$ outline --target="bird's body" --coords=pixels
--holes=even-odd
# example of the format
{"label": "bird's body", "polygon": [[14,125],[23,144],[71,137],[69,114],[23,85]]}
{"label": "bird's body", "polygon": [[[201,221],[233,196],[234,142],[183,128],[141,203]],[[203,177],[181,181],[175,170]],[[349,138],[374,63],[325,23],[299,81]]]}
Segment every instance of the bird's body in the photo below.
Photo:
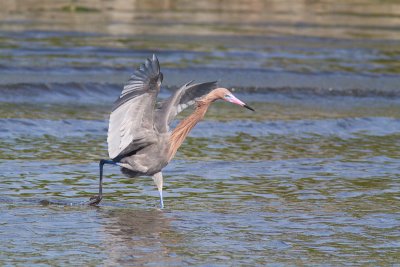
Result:
{"label": "bird's body", "polygon": [[[89,205],[98,204],[102,198],[102,176],[104,164],[114,164],[120,166],[122,172],[129,177],[134,177],[143,175],[152,176],[160,195],[160,203],[163,208],[162,189],[163,185],[162,170],[172,159],[190,131],[204,117],[210,104],[216,100],[220,99],[252,109],[238,99],[228,90],[224,88],[217,88],[216,82],[194,84],[190,82],[184,85],[166,100],[156,103],[157,98],[163,78],[157,58],[153,55],[152,60],[148,59],[134,72],[129,81],[124,87],[120,96],[115,102],[110,117],[107,142],[109,155],[111,160],[100,160],[100,180],[99,195],[91,198]],[[182,121],[171,131],[169,125],[181,111],[192,105],[196,107],[194,112]]]}
{"label": "bird's body", "polygon": [[171,134],[169,133],[162,133],[157,137],[156,142],[145,147],[141,149],[135,154],[125,157],[120,160],[122,173],[129,177],[134,177],[144,175],[151,176],[161,171],[169,162],[168,154],[169,150],[169,142]]}

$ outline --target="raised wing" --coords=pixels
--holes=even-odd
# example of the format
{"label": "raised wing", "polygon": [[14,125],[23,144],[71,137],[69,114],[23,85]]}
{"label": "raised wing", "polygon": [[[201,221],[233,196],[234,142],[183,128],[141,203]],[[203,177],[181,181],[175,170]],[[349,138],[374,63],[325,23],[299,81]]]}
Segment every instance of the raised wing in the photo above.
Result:
{"label": "raised wing", "polygon": [[217,83],[215,81],[211,82],[192,84],[193,80],[183,86],[179,89],[170,97],[159,104],[156,110],[155,119],[155,124],[159,132],[165,132],[169,131],[169,125],[179,113],[188,107],[194,104],[196,100],[209,93],[209,92],[217,87]]}
{"label": "raised wing", "polygon": [[161,83],[163,78],[157,57],[154,54],[152,59],[147,59],[145,63],[140,66],[133,74],[130,79],[124,87],[119,98],[115,102],[110,117],[107,142],[108,146],[109,157],[114,160],[117,160],[125,155],[133,153],[138,150],[155,142],[157,138],[154,128],[154,111],[156,99],[159,92]]}

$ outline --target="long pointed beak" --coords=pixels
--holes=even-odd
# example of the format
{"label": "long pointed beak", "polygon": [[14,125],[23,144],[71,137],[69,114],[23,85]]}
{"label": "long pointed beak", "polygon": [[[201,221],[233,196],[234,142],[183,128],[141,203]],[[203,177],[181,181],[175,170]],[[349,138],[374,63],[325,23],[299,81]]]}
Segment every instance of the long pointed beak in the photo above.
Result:
{"label": "long pointed beak", "polygon": [[256,111],[253,108],[243,102],[237,98],[232,94],[231,96],[230,94],[230,98],[226,99],[225,100],[232,103],[239,105],[253,111]]}
{"label": "long pointed beak", "polygon": [[254,112],[255,110],[251,107],[246,104],[242,107],[244,107]]}

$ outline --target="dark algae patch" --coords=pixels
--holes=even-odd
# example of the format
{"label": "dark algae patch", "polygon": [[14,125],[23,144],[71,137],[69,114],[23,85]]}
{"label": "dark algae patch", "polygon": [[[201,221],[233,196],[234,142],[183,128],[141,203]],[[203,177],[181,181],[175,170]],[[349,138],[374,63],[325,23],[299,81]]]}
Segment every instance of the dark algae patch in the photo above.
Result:
{"label": "dark algae patch", "polygon": [[71,4],[72,5],[64,6],[61,9],[61,11],[65,12],[80,13],[86,13],[97,12],[101,12],[98,9],[84,6],[82,6]]}

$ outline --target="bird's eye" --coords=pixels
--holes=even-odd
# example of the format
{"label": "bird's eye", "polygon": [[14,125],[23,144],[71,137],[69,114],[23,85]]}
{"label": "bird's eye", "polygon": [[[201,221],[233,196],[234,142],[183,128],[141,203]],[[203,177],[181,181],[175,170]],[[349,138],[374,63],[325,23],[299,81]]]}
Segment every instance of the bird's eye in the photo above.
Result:
{"label": "bird's eye", "polygon": [[224,98],[230,98],[232,96],[228,95],[225,95]]}

